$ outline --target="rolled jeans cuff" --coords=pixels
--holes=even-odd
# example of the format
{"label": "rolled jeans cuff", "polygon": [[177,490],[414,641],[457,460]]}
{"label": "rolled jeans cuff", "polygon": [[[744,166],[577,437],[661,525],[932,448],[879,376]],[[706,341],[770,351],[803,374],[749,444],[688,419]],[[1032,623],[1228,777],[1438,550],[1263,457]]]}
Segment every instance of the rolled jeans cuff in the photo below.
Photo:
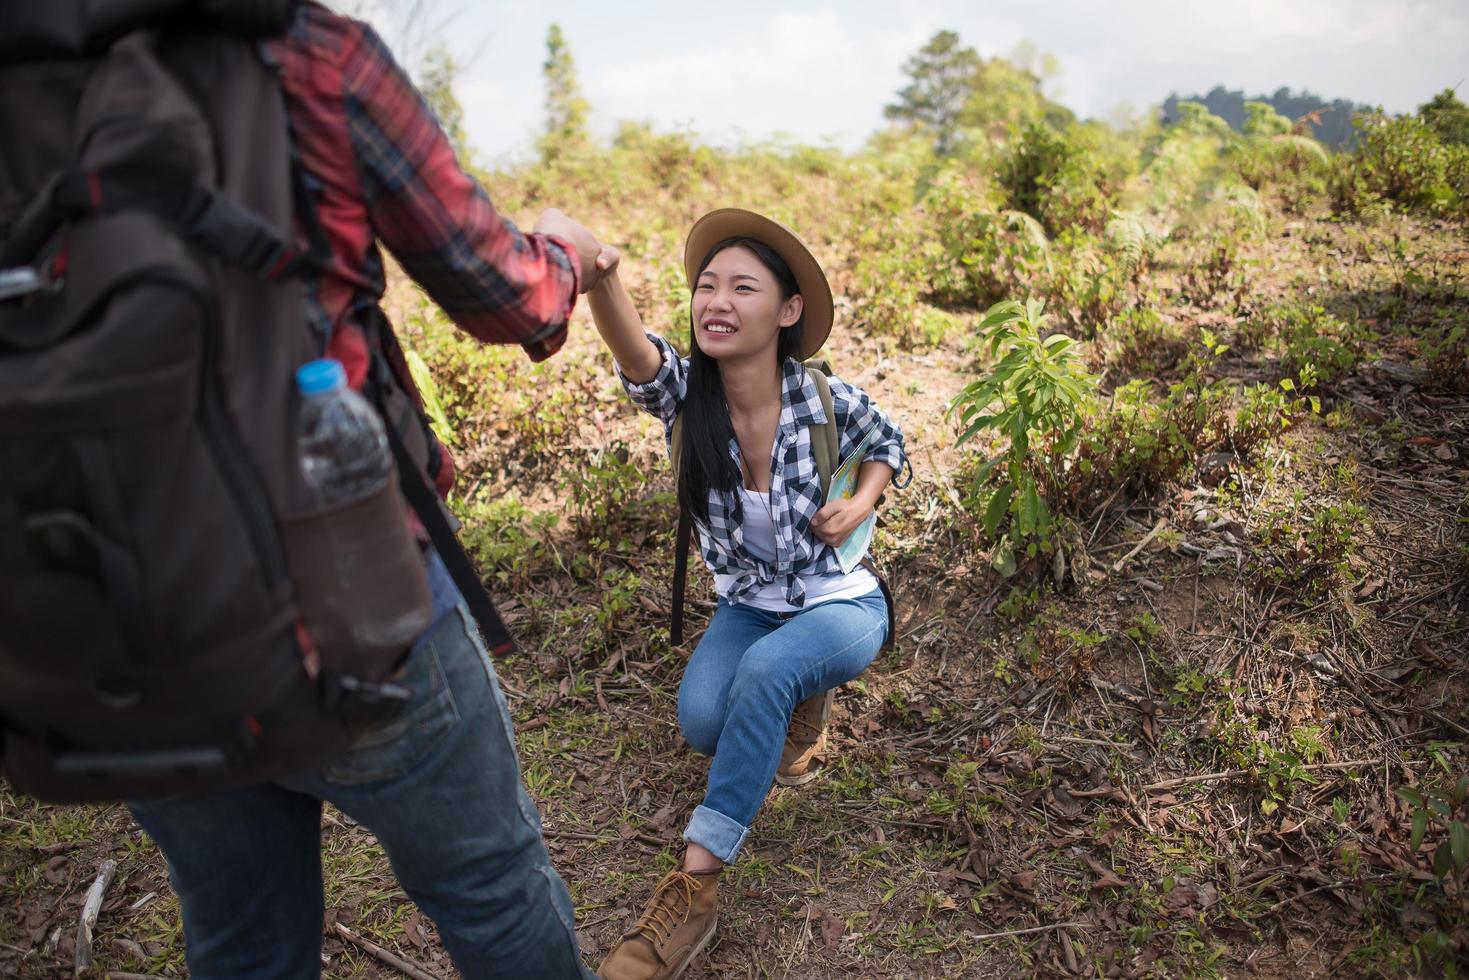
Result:
{"label": "rolled jeans cuff", "polygon": [[683,835],[685,841],[702,846],[726,864],[732,862],[739,852],[749,833],[749,829],[727,816],[700,804],[696,808]]}

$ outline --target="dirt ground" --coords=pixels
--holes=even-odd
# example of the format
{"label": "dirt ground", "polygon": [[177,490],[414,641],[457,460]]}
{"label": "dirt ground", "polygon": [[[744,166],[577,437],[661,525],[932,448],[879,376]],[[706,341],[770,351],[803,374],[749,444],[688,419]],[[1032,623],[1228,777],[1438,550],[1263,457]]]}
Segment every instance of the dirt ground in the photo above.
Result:
{"label": "dirt ground", "polygon": [[[1414,941],[1436,923],[1465,942],[1462,885],[1437,883],[1424,848],[1409,847],[1411,809],[1395,791],[1466,772],[1469,569],[1463,557],[1469,463],[1469,396],[1429,388],[1415,371],[1414,319],[1466,303],[1469,261],[1460,232],[1406,221],[1399,228],[1432,254],[1437,277],[1426,292],[1398,294],[1385,253],[1329,222],[1299,221],[1252,255],[1254,303],[1309,297],[1384,328],[1353,370],[1323,390],[1323,414],[1301,419],[1253,460],[1224,460],[1149,498],[1117,498],[1078,519],[1079,537],[1061,584],[1003,581],[991,570],[976,518],[961,508],[971,447],[956,448],[948,401],[979,369],[964,329],[917,354],[837,331],[829,359],[902,421],[917,476],[909,489],[891,495],[876,547],[898,599],[899,643],[838,696],[826,775],[805,787],[773,789],[741,859],[726,872],[718,939],[687,975],[716,977],[1393,976],[1425,972]],[[593,965],[637,915],[656,878],[675,862],[683,823],[700,799],[707,763],[683,745],[674,722],[678,679],[689,650],[665,643],[673,512],[655,502],[656,477],[633,515],[587,570],[567,558],[586,542],[562,525],[537,560],[513,572],[505,609],[524,651],[498,664],[514,713],[526,781],[542,812],[547,843],[574,896],[583,951]],[[181,930],[162,859],[121,807],[43,807],[0,790],[0,975],[40,977],[70,973],[78,908],[103,859],[119,862],[98,926],[97,971],[185,976]],[[402,972],[339,933],[338,924],[438,977],[452,972],[433,927],[400,892],[370,834],[331,810],[321,824],[327,904],[322,970],[329,977],[388,977]],[[1278,533],[1281,521],[1349,502],[1360,507],[1340,580],[1321,592],[1287,583],[1301,540]],[[657,432],[613,403],[601,438],[656,466]],[[1187,329],[1239,330],[1248,313],[1198,309],[1170,296],[1168,314]],[[1242,383],[1267,373],[1273,354],[1240,346],[1216,370]],[[604,360],[584,319],[565,357],[593,371]],[[631,600],[613,609],[595,585],[612,573],[635,576]],[[697,568],[690,584],[695,638],[710,607],[708,575]],[[466,479],[494,482],[487,472],[470,451]],[[1297,274],[1324,255],[1337,257],[1322,276]]]}

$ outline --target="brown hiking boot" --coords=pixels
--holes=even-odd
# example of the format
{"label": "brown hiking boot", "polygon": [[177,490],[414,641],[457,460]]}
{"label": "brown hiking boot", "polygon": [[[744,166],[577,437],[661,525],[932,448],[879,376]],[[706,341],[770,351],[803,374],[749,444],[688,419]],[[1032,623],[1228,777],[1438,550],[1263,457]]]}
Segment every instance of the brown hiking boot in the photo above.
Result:
{"label": "brown hiking boot", "polygon": [[668,873],[657,885],[647,908],[632,929],[627,932],[599,966],[598,975],[603,980],[673,980],[681,975],[695,956],[702,951],[714,934],[717,921],[717,890],[719,871],[697,874],[675,870]]}
{"label": "brown hiking boot", "polygon": [[777,783],[790,786],[806,784],[820,773],[815,760],[826,748],[826,726],[836,691],[832,689],[801,702],[793,712],[780,763],[775,779]]}

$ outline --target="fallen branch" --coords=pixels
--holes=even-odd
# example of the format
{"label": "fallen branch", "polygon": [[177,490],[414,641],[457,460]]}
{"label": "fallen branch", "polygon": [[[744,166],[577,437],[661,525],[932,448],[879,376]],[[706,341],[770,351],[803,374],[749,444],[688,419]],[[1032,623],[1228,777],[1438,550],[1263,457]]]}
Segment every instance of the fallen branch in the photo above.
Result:
{"label": "fallen branch", "polygon": [[60,965],[65,965],[66,961],[41,949],[32,948],[28,949],[6,942],[0,941],[0,950],[6,950],[19,956],[23,959],[33,957],[46,959]]}
{"label": "fallen branch", "polygon": [[1128,562],[1145,548],[1168,524],[1167,516],[1159,518],[1152,529],[1125,555],[1113,564],[1112,569],[1114,573],[1119,572]]}
{"label": "fallen branch", "polygon": [[657,851],[663,850],[672,842],[661,840],[649,834],[637,833],[627,838],[622,838],[618,835],[600,835],[582,832],[562,830],[543,831],[543,836],[548,840],[568,840],[583,841],[606,845],[629,841],[638,843]]}
{"label": "fallen branch", "polygon": [[1268,909],[1261,913],[1261,917],[1273,914],[1285,906],[1304,898],[1325,891],[1332,891],[1352,885],[1360,885],[1366,882],[1390,879],[1394,876],[1390,874],[1377,874],[1359,878],[1347,879],[1322,885],[1302,892],[1277,902]]}
{"label": "fallen branch", "polygon": [[1079,922],[1064,922],[1022,929],[980,934],[976,933],[965,934],[967,939],[977,941],[1031,934],[1069,928],[1085,928],[1090,924]]}
{"label": "fallen branch", "polygon": [[[1141,788],[1145,792],[1158,791],[1195,783],[1224,779],[1239,778],[1257,773],[1258,768],[1250,769],[1243,768],[1218,772],[1179,777],[1147,785]],[[1344,770],[1360,767],[1384,765],[1385,759],[1369,759],[1305,765],[1300,768],[1309,771]]]}
{"label": "fallen branch", "polygon": [[336,923],[333,928],[343,938],[360,948],[374,958],[396,969],[415,980],[442,980],[438,976],[387,950],[358,935],[340,923]]}
{"label": "fallen branch", "polygon": [[93,934],[107,889],[114,878],[117,868],[117,861],[108,858],[102,864],[96,878],[89,889],[81,910],[74,960],[76,972],[80,973],[92,965],[92,948]]}

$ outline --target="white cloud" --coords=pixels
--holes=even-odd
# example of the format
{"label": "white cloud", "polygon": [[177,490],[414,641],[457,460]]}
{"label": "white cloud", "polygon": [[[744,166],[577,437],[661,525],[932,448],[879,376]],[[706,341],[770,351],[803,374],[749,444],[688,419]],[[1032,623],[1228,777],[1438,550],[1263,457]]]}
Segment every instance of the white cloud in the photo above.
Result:
{"label": "white cloud", "polygon": [[[471,139],[493,159],[529,156],[541,121],[543,92],[540,74],[546,28],[553,19],[565,29],[598,132],[609,133],[617,119],[647,120],[662,128],[686,126],[713,142],[729,143],[784,132],[809,143],[835,134],[843,147],[854,147],[883,125],[882,108],[905,82],[900,67],[934,32],[948,27],[986,56],[1007,55],[1023,39],[1060,58],[1059,99],[1084,116],[1104,116],[1123,101],[1142,111],[1172,93],[1202,93],[1216,85],[1267,95],[1283,85],[1406,111],[1469,75],[1469,5],[1460,0],[1181,0],[1061,0],[1000,8],[967,0],[923,0],[897,5],[881,0],[747,0],[715,8],[664,0],[614,7],[578,0],[502,0],[468,11],[455,26],[455,43],[485,47],[459,86]],[[358,0],[381,5],[403,0]]]}
{"label": "white cloud", "polygon": [[880,37],[859,41],[831,6],[815,10],[777,13],[755,32],[730,38],[727,32],[693,32],[684,50],[661,57],[616,65],[586,81],[600,118],[653,120],[664,125],[691,119],[700,133],[715,140],[732,140],[740,133],[761,135],[784,130],[810,139],[867,125],[871,103],[887,95],[885,78],[874,92],[871,62],[880,49]]}

